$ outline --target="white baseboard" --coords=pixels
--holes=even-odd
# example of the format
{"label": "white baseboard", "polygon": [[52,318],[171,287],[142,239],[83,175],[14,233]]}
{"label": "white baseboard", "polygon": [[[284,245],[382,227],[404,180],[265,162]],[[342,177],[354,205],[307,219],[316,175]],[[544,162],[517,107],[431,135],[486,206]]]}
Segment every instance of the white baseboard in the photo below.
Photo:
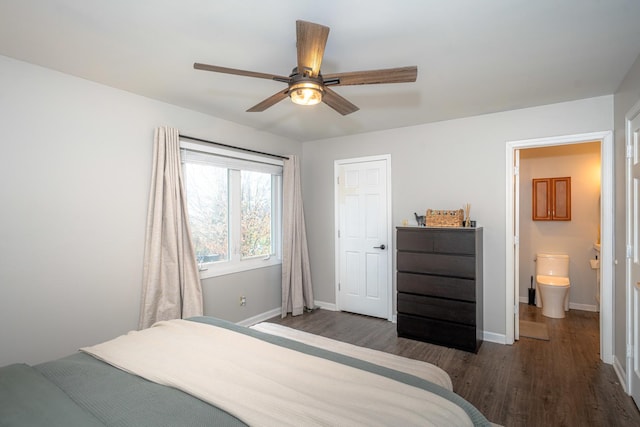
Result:
{"label": "white baseboard", "polygon": [[[251,326],[281,314],[281,308],[279,307],[268,311],[249,318],[243,320],[235,323],[242,326]],[[331,303],[327,303],[319,301],[314,301],[315,307],[323,309],[333,311],[337,311],[335,304]]]}
{"label": "white baseboard", "polygon": [[[594,312],[598,312],[599,311],[597,305],[573,303],[571,301],[569,304],[569,308],[572,309],[586,311]],[[521,296],[519,299],[520,303],[524,303],[527,304],[528,302],[528,297],[524,296],[525,297]]]}
{"label": "white baseboard", "polygon": [[236,323],[242,326],[251,326],[260,322],[265,321],[273,317],[277,316],[281,314],[281,309],[279,307],[268,311],[238,322]]}
{"label": "white baseboard", "polygon": [[503,334],[499,334],[491,332],[485,331],[483,333],[483,339],[484,341],[496,343],[505,345],[506,343],[506,336]]}
{"label": "white baseboard", "polygon": [[570,301],[569,306],[569,308],[572,309],[580,310],[584,311],[597,312],[599,311],[597,305],[572,303]]}
{"label": "white baseboard", "polygon": [[618,380],[621,386],[626,394],[630,394],[629,393],[626,383],[626,374],[624,369],[620,363],[617,357],[614,355],[613,366],[615,372],[618,378]]}
{"label": "white baseboard", "polygon": [[338,311],[335,303],[329,303],[315,300],[314,302],[315,306],[320,308],[323,309],[331,311]]}

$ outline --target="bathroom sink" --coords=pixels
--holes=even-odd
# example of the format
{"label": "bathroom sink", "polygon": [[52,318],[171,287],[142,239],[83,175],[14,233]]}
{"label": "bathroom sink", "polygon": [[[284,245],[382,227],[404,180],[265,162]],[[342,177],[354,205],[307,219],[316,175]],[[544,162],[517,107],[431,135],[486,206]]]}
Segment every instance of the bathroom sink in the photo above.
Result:
{"label": "bathroom sink", "polygon": [[599,259],[591,259],[590,261],[590,265],[592,269],[598,269],[599,267]]}

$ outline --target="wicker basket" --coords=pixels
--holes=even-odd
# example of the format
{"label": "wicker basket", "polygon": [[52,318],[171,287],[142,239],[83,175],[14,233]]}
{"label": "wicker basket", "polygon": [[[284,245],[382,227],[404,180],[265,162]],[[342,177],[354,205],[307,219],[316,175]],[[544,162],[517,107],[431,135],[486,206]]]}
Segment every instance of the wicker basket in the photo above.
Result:
{"label": "wicker basket", "polygon": [[463,227],[464,214],[462,209],[456,210],[440,210],[428,209],[426,212],[426,216],[425,221],[427,227]]}

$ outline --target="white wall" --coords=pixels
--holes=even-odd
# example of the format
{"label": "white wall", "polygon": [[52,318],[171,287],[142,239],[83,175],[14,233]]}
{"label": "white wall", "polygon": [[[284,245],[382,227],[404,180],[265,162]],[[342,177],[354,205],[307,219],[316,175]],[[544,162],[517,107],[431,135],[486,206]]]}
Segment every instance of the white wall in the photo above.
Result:
{"label": "white wall", "polygon": [[[578,144],[520,150],[520,297],[526,300],[531,276],[535,277],[535,257],[537,252],[564,253],[570,256],[570,304],[572,308],[595,311],[597,307],[596,294],[596,273],[590,266],[589,261],[596,255],[593,245],[598,241],[600,205],[600,141]],[[564,177],[571,176],[571,200],[572,214],[571,221],[532,221],[532,179],[537,178]]]}
{"label": "white wall", "polygon": [[[0,56],[0,251],[0,365],[15,362],[35,363],[71,353],[79,347],[93,344],[137,328],[140,302],[144,235],[152,155],[153,129],[158,126],[172,126],[189,135],[279,154],[301,154],[299,143],[181,108]],[[242,311],[233,297],[231,307],[224,292],[231,286],[244,283],[242,274],[207,280],[204,285],[206,313],[235,321],[280,307],[279,267],[249,274],[252,284],[245,287],[249,303]]]}
{"label": "white wall", "polygon": [[400,225],[402,220],[429,208],[452,209],[461,208],[464,203],[471,203],[471,217],[484,227],[484,325],[487,332],[499,335],[505,335],[505,281],[505,230],[506,182],[505,157],[507,141],[609,130],[613,128],[613,95],[584,100],[486,115],[398,129],[304,143],[302,168],[305,205],[315,296],[318,301],[335,304],[333,170],[334,160],[389,153],[392,157],[393,224]]}

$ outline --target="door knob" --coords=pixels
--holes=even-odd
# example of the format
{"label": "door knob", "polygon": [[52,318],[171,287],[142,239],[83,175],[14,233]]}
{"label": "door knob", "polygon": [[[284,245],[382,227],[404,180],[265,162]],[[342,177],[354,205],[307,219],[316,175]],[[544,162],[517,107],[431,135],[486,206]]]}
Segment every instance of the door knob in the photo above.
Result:
{"label": "door knob", "polygon": [[386,247],[383,243],[382,245],[374,247],[374,248],[379,249],[380,249],[384,250]]}

